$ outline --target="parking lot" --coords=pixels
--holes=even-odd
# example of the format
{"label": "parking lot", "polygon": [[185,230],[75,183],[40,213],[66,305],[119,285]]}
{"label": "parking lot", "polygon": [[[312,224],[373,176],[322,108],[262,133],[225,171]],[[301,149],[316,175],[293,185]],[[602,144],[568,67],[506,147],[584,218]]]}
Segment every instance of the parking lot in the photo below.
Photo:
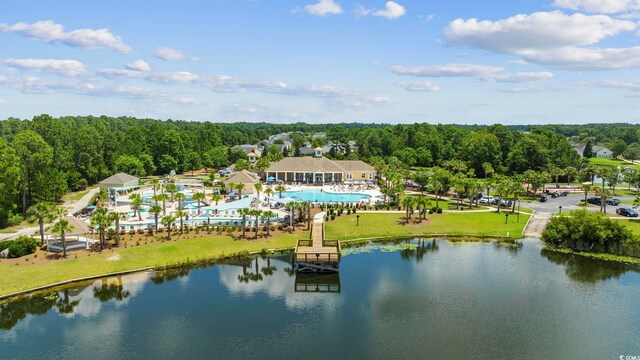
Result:
{"label": "parking lot", "polygon": [[[584,199],[584,193],[575,193],[563,197],[553,198],[547,195],[548,201],[546,202],[521,203],[521,206],[529,208],[541,213],[556,213],[560,211],[560,206],[562,206],[562,211],[571,211],[585,207],[578,206],[579,201]],[[607,213],[611,214],[615,214],[617,207],[631,207],[631,205],[622,203],[618,206],[606,205]],[[621,200],[633,200],[634,196],[617,196],[613,198]],[[600,211],[600,206],[595,205],[591,205],[585,208],[591,211]],[[594,196],[590,193],[589,197]]]}

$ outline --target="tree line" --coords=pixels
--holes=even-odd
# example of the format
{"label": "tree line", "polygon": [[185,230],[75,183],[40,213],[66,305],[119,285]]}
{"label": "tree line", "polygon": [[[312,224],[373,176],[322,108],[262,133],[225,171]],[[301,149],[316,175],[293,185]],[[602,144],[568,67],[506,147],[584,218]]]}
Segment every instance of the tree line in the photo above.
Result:
{"label": "tree line", "polygon": [[[243,151],[232,146],[242,144],[254,144],[272,135],[287,132],[293,139],[293,148],[281,152],[274,145],[264,151],[268,156],[257,165],[258,170],[267,168],[270,161],[277,161],[285,156],[300,155],[300,148],[307,145],[320,146],[332,142],[331,150],[325,156],[337,159],[360,159],[370,163],[378,159],[396,159],[403,169],[431,169],[455,160],[463,162],[478,178],[500,175],[523,174],[528,171],[543,171],[552,165],[564,169],[568,167],[581,168],[580,157],[572,148],[564,134],[548,127],[536,127],[526,130],[500,125],[476,126],[416,124],[408,125],[369,124],[313,124],[221,123],[144,119],[121,117],[68,116],[55,118],[45,114],[26,120],[11,118],[0,121],[0,227],[16,223],[25,217],[28,208],[39,202],[56,203],[67,192],[81,190],[117,172],[126,172],[136,176],[164,175],[173,170],[180,172],[203,168],[214,169],[236,163],[242,168],[250,167]],[[313,137],[322,131],[327,137]],[[627,132],[631,129],[637,132],[636,128],[625,126]],[[491,166],[492,172],[487,173],[487,164]]]}

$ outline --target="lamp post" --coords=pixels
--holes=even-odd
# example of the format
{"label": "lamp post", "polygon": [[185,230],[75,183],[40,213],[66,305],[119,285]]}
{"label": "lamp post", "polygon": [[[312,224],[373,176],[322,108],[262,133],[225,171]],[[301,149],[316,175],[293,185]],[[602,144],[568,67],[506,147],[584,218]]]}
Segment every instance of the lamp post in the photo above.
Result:
{"label": "lamp post", "polygon": [[356,226],[359,226],[359,220],[360,216],[359,213],[356,217],[357,221]]}
{"label": "lamp post", "polygon": [[508,223],[508,219],[509,213],[507,213],[509,212],[505,213],[505,224],[507,224]]}
{"label": "lamp post", "polygon": [[559,212],[561,215],[562,211],[562,207],[560,204],[559,208]]}

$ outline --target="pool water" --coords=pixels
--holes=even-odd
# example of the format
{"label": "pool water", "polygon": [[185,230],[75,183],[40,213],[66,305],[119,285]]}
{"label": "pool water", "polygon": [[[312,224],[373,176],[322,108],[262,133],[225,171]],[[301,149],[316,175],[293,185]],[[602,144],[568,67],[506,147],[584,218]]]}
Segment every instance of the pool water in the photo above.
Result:
{"label": "pool water", "polygon": [[357,193],[335,193],[317,190],[307,190],[303,191],[287,191],[282,193],[282,198],[289,197],[301,201],[306,201],[328,203],[357,203],[363,200],[368,200],[372,197],[369,195]]}

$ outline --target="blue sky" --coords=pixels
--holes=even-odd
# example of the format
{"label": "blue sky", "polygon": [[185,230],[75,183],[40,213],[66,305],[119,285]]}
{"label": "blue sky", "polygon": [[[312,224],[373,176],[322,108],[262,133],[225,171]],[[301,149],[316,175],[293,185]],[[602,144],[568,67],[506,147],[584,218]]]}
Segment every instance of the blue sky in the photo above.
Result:
{"label": "blue sky", "polygon": [[221,122],[248,121],[327,123],[331,122],[513,124],[609,122],[640,122],[640,0],[451,1],[241,0],[182,1],[32,1],[0,2],[0,117],[30,118],[36,114],[129,116]]}

